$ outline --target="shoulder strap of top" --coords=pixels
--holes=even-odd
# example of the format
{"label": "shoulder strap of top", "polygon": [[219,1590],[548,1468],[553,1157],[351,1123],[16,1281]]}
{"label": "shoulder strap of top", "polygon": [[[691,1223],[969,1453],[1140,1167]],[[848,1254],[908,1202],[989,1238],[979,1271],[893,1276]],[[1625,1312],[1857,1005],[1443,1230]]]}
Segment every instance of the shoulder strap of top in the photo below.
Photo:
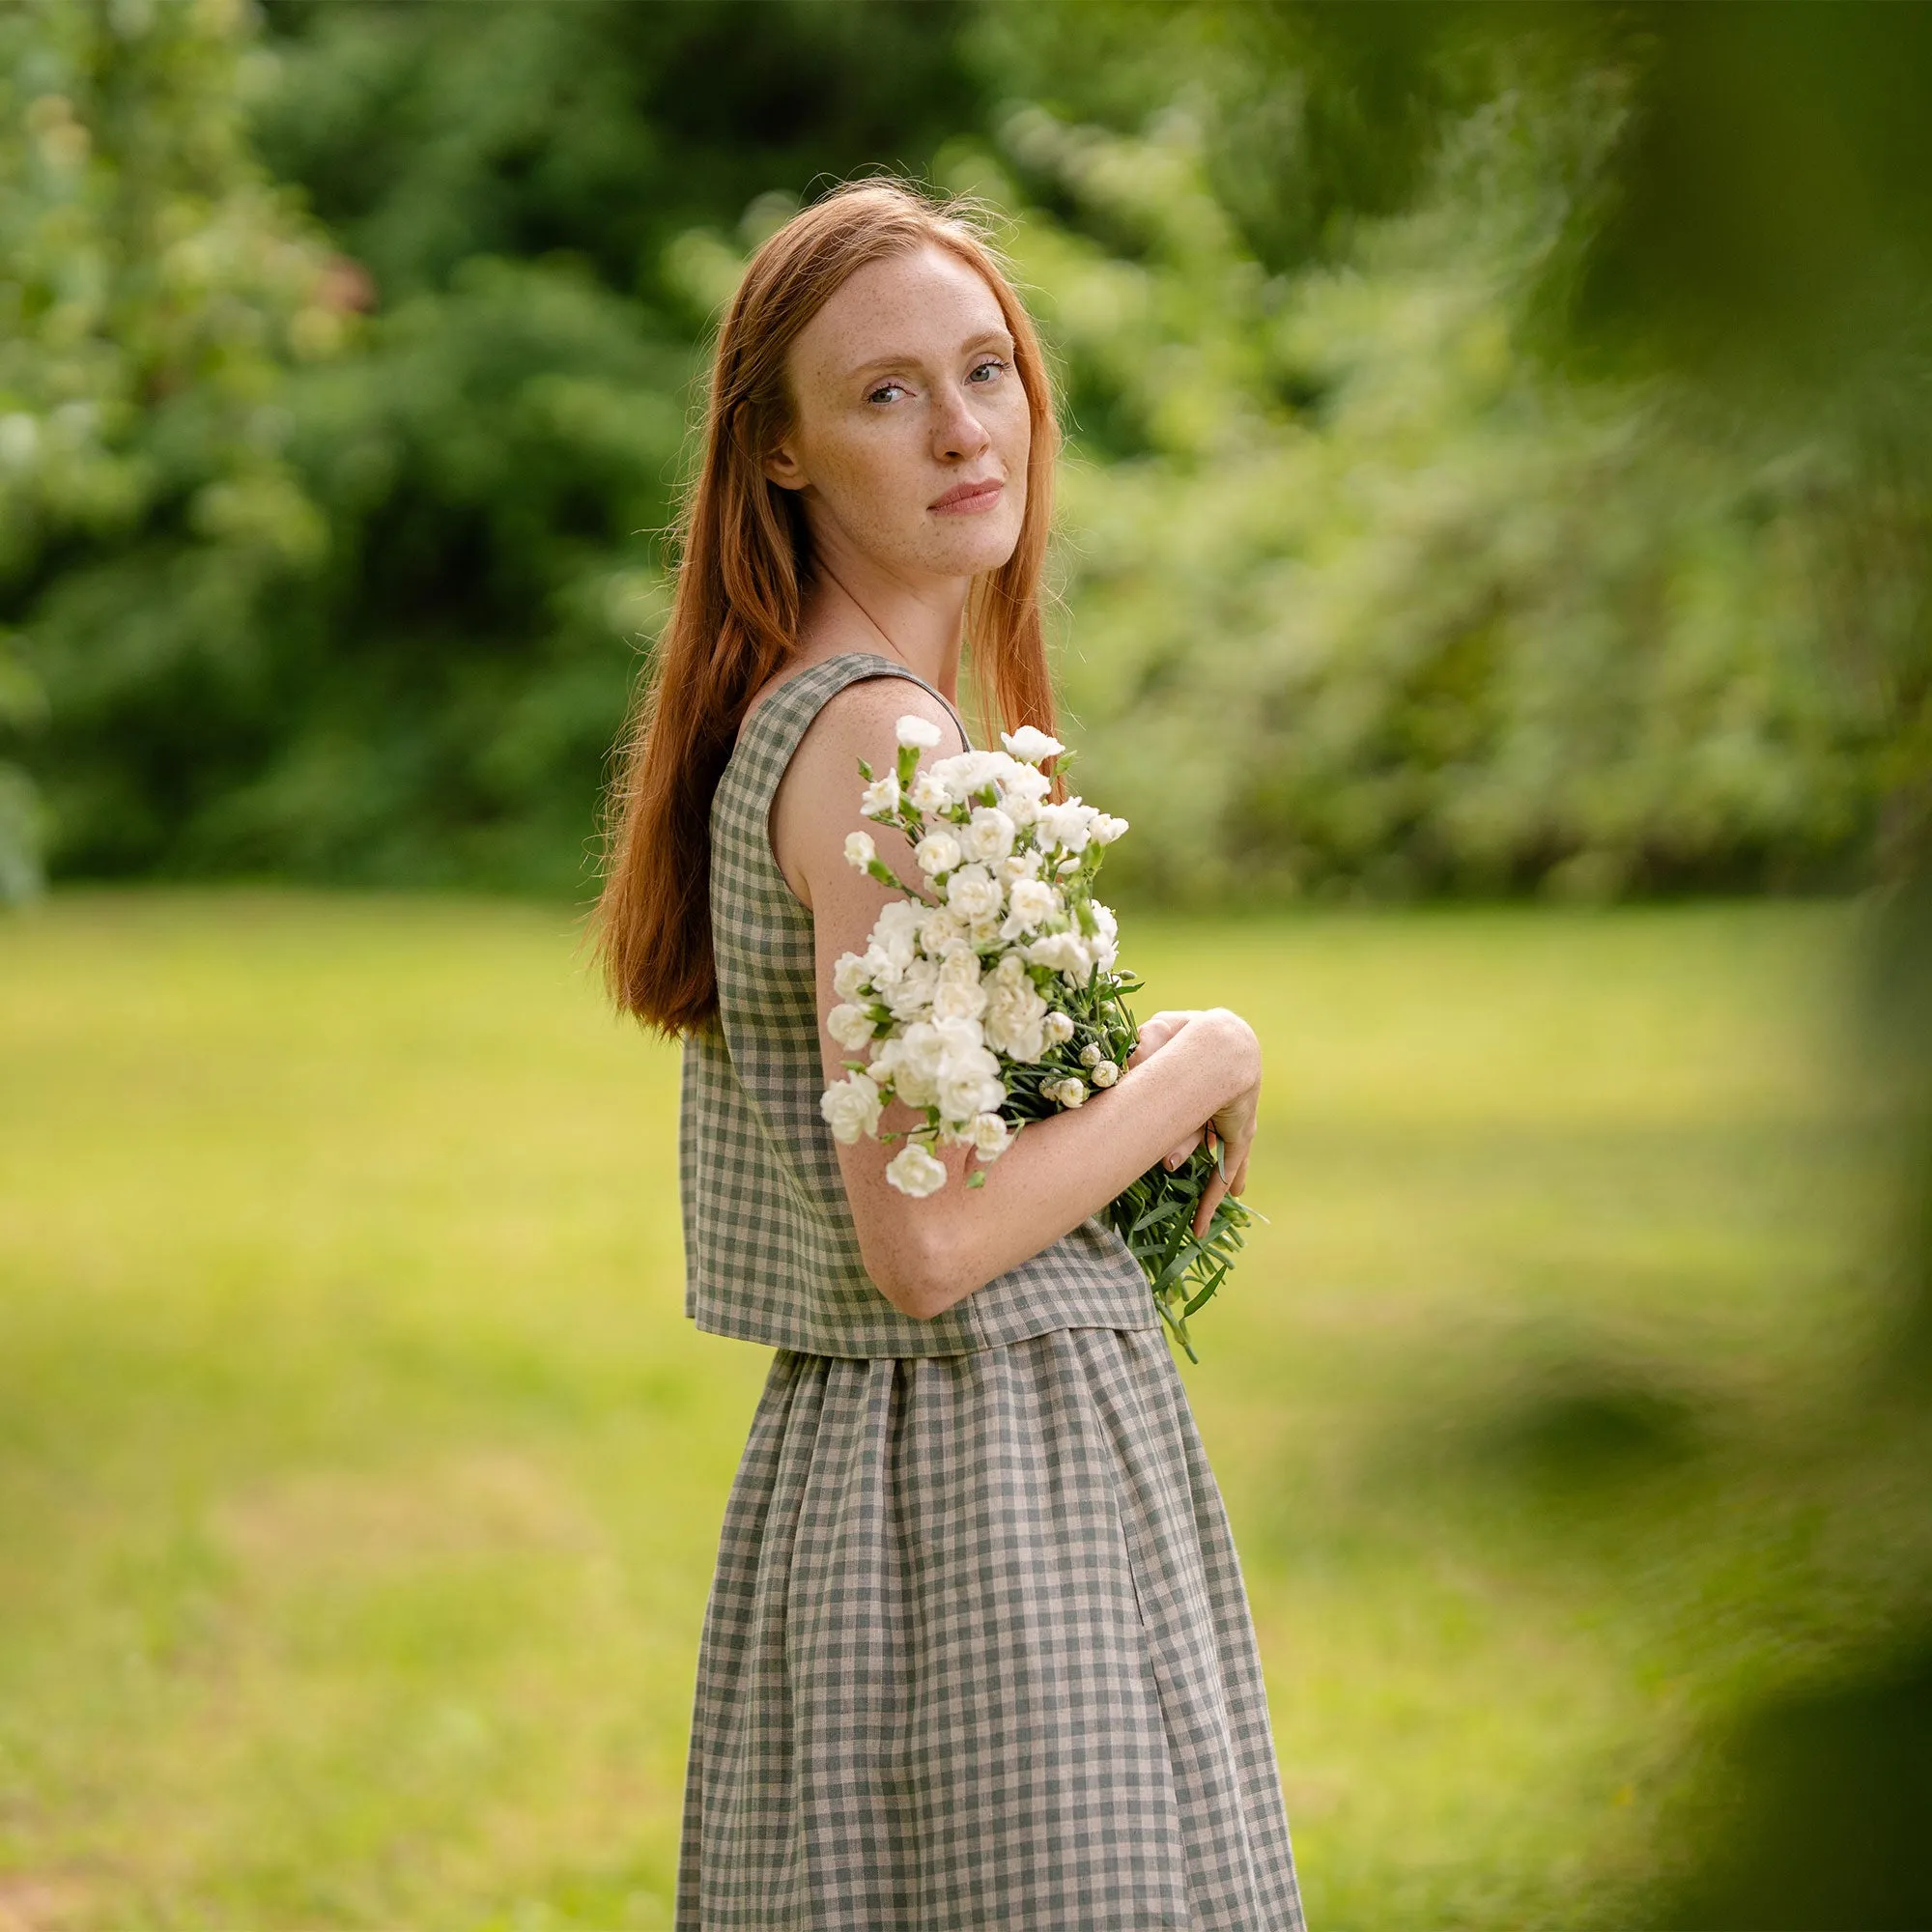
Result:
{"label": "shoulder strap of top", "polygon": [[916,683],[945,705],[969,747],[972,737],[954,704],[900,661],[873,652],[853,651],[823,660],[785,681],[760,703],[746,725],[728,762],[756,792],[774,791],[809,724],[831,697],[850,684],[878,674],[895,675]]}

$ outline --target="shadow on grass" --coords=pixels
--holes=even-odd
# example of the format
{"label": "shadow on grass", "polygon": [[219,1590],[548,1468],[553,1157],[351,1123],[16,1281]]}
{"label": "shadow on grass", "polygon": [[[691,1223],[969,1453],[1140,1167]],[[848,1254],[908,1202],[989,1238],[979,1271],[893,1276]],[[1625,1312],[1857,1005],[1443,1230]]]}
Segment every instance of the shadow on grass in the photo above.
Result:
{"label": "shadow on grass", "polygon": [[1482,1433],[1476,1445],[1482,1460],[1544,1487],[1594,1489],[1668,1468],[1688,1459],[1703,1445],[1698,1404],[1639,1365],[1580,1358],[1548,1367]]}

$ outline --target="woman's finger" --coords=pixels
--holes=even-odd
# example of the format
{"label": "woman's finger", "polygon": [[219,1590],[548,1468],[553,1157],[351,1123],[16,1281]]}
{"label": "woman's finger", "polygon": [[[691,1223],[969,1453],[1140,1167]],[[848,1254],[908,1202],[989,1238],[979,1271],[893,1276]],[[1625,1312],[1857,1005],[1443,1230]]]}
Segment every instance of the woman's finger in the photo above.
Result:
{"label": "woman's finger", "polygon": [[1193,1223],[1193,1232],[1197,1238],[1205,1237],[1222,1198],[1227,1191],[1227,1184],[1218,1174],[1210,1179],[1202,1196]]}
{"label": "woman's finger", "polygon": [[1198,1130],[1186,1141],[1179,1144],[1165,1156],[1164,1163],[1171,1172],[1183,1164],[1202,1144],[1203,1134]]}
{"label": "woman's finger", "polygon": [[1191,1011],[1164,1009],[1150,1017],[1139,1029],[1136,1045],[1127,1062],[1128,1066],[1135,1065],[1171,1041],[1195,1017]]}

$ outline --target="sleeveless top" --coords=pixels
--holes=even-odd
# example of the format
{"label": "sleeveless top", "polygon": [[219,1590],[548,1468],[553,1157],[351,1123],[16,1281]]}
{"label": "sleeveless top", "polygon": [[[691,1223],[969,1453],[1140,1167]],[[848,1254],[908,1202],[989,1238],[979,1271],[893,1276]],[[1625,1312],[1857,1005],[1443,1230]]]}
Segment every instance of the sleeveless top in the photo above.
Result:
{"label": "sleeveless top", "polygon": [[[833,1137],[818,1109],[826,1081],[820,1055],[812,912],[794,895],[770,848],[768,813],[776,788],[806,728],[831,696],[863,677],[900,675],[948,701],[902,664],[868,652],[850,652],[820,662],[778,686],[753,711],[719,781],[710,814],[710,902],[719,995],[717,1022],[684,1037],[678,1146],[689,1315],[700,1329],[784,1350],[840,1357],[945,1355],[997,1347],[1065,1327],[1153,1328],[1158,1322],[1146,1277],[1120,1236],[1094,1217],[928,1321],[897,1311],[866,1273]],[[852,773],[854,812],[861,778]]]}

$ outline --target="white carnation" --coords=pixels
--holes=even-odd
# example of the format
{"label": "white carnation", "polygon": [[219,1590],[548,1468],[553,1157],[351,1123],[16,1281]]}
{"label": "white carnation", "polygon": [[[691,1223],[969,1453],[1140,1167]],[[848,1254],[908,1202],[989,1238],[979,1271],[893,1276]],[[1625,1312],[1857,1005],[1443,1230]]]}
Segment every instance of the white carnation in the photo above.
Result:
{"label": "white carnation", "polygon": [[1000,781],[999,787],[1002,807],[1019,823],[1031,823],[1051,788],[1051,779],[1030,766],[1012,763]]}
{"label": "white carnation", "polygon": [[854,831],[846,836],[843,850],[844,856],[848,864],[861,870],[866,870],[876,856],[876,848],[872,836],[863,831]]}
{"label": "white carnation", "polygon": [[1037,1064],[1046,1056],[1051,1044],[1046,1037],[1040,1020],[1037,1019],[1024,1023],[1010,1033],[1009,1057],[1023,1064]]}
{"label": "white carnation", "polygon": [[965,803],[973,793],[999,782],[1009,762],[1002,753],[977,750],[970,750],[935,762],[929,769],[934,781],[943,788],[950,803]]}
{"label": "white carnation", "polygon": [[945,1052],[944,1043],[937,1029],[929,1020],[913,1021],[899,1037],[893,1063],[895,1090],[900,1099],[917,1109],[936,1103],[937,1083]]}
{"label": "white carnation", "polygon": [[1094,1065],[1089,1077],[1095,1088],[1106,1089],[1115,1084],[1120,1075],[1120,1068],[1117,1063],[1110,1060],[1103,1060]]}
{"label": "white carnation", "polygon": [[1009,912],[1000,929],[1002,940],[1013,940],[1034,929],[1062,910],[1059,895],[1051,885],[1036,879],[1022,878],[1012,883]]}
{"label": "white carnation", "polygon": [[924,914],[920,930],[920,944],[923,951],[933,956],[943,958],[970,946],[964,923],[946,906],[932,908]]}
{"label": "white carnation", "polygon": [[913,1198],[925,1198],[946,1184],[947,1169],[924,1145],[909,1140],[886,1165],[887,1179],[899,1191]]}
{"label": "white carnation", "polygon": [[1053,1099],[1064,1108],[1078,1108],[1088,1096],[1088,1089],[1078,1077],[1069,1076],[1059,1081],[1045,1083],[1040,1090],[1043,1094]]}
{"label": "white carnation", "polygon": [[905,795],[909,803],[923,813],[934,813],[952,802],[945,785],[934,778],[929,768],[922,766],[916,773],[911,785]]}
{"label": "white carnation", "polygon": [[1036,765],[1047,758],[1063,753],[1065,748],[1058,740],[1031,725],[1023,725],[1017,732],[1001,734],[1004,746],[1014,758]]}
{"label": "white carnation", "polygon": [[1022,879],[1038,878],[1043,857],[1036,847],[1010,854],[992,868],[1007,884],[1011,885]]}
{"label": "white carnation", "polygon": [[1085,941],[1076,933],[1068,931],[1049,934],[1032,942],[1024,951],[1029,962],[1045,966],[1064,975],[1075,984],[1085,985],[1093,972],[1094,958]]}
{"label": "white carnation", "polygon": [[1073,1036],[1074,1025],[1070,1017],[1063,1011],[1055,1010],[1046,1014],[1043,1024],[1043,1029],[1049,1040],[1055,1044],[1064,1043]]}
{"label": "white carnation", "polygon": [[1081,1051],[1079,1057],[1083,1065],[1091,1068],[1097,1065],[1102,1056],[1100,1045],[1095,1042],[1090,1042]]}
{"label": "white carnation", "polygon": [[935,1021],[954,1019],[979,1020],[985,1011],[988,996],[980,980],[977,956],[971,950],[962,949],[948,955],[939,968],[937,985],[933,993],[931,1010]]}
{"label": "white carnation", "polygon": [[922,956],[913,959],[886,995],[886,1003],[894,1018],[903,1023],[926,1018],[938,981],[938,965],[929,958]]}
{"label": "white carnation", "polygon": [[1102,971],[1111,971],[1118,957],[1118,919],[1110,908],[1096,900],[1090,903],[1096,928],[1095,936],[1090,943],[1095,966]]}
{"label": "white carnation", "polygon": [[894,1068],[894,1091],[897,1097],[911,1107],[921,1110],[937,1104],[937,1076],[918,1068],[902,1058]]}
{"label": "white carnation", "polygon": [[1094,816],[1093,810],[1077,799],[1070,799],[1062,803],[1042,806],[1037,815],[1037,835],[1042,845],[1057,846],[1069,853],[1078,853],[1087,845]]}
{"label": "white carnation", "polygon": [[908,1026],[900,1036],[899,1065],[905,1069],[921,1071],[936,1078],[945,1051],[945,1042],[936,1026],[929,1022],[919,1022]]}
{"label": "white carnation", "polygon": [[952,872],[946,887],[948,903],[956,915],[969,922],[995,916],[1001,911],[1005,895],[1002,886],[983,866],[968,865]]}
{"label": "white carnation", "polygon": [[977,1115],[971,1123],[971,1142],[981,1161],[991,1161],[1006,1150],[1012,1138],[1011,1130],[999,1113],[990,1110]]}
{"label": "white carnation", "polygon": [[928,834],[914,849],[914,859],[923,873],[930,875],[951,871],[959,866],[962,856],[960,840],[952,832],[941,830]]}
{"label": "white carnation", "polygon": [[996,1050],[1028,1065],[1042,1058],[1047,1048],[1046,1024],[1050,1018],[1044,1002],[1021,971],[1017,980],[1002,977],[997,971],[987,979],[987,1005],[981,1023],[987,1042]]}
{"label": "white carnation", "polygon": [[867,980],[865,958],[857,952],[847,952],[836,960],[833,975],[833,986],[841,1001],[855,1001],[866,990]]}
{"label": "white carnation", "polygon": [[827,1030],[837,1042],[850,1051],[857,1051],[868,1043],[873,1037],[874,1023],[869,1013],[855,1004],[841,1003],[833,1007],[826,1017]]}
{"label": "white carnation", "polygon": [[[950,1019],[981,1019],[986,1008],[986,995],[976,985],[969,987],[942,982],[933,993],[929,1010],[935,1021]],[[972,957],[971,952],[959,956]]]}
{"label": "white carnation", "polygon": [[1095,814],[1091,827],[1091,836],[1095,843],[1108,844],[1116,840],[1129,829],[1129,823],[1126,819],[1100,812]]}
{"label": "white carnation", "polygon": [[827,1089],[821,1097],[820,1112],[836,1138],[844,1144],[856,1144],[861,1138],[877,1133],[882,1104],[878,1086],[866,1072],[855,1072]]}
{"label": "white carnation", "polygon": [[994,1054],[983,1046],[975,1048],[971,1054],[951,1056],[938,1083],[938,1103],[945,1118],[963,1122],[980,1113],[996,1110],[1006,1099],[1005,1088],[999,1076],[998,1062]]}
{"label": "white carnation", "polygon": [[910,900],[896,899],[887,902],[876,918],[869,941],[870,948],[879,950],[895,960],[901,968],[910,963],[917,947],[924,908]]}
{"label": "white carnation", "polygon": [[961,838],[966,856],[976,861],[988,862],[1005,858],[1011,851],[1016,835],[1016,827],[1011,817],[998,807],[975,808]]}
{"label": "white carnation", "polygon": [[861,796],[860,808],[863,815],[876,819],[891,817],[899,810],[900,793],[896,772],[888,771],[865,786]]}
{"label": "white carnation", "polygon": [[929,749],[937,746],[941,739],[941,731],[938,725],[916,714],[905,714],[896,721],[896,740],[900,746]]}
{"label": "white carnation", "polygon": [[864,976],[868,984],[882,995],[898,982],[910,956],[902,957],[875,943],[869,946],[860,960]]}
{"label": "white carnation", "polygon": [[938,1039],[942,1072],[947,1060],[979,1053],[983,1047],[982,1028],[978,1018],[936,1018],[931,1025]]}

